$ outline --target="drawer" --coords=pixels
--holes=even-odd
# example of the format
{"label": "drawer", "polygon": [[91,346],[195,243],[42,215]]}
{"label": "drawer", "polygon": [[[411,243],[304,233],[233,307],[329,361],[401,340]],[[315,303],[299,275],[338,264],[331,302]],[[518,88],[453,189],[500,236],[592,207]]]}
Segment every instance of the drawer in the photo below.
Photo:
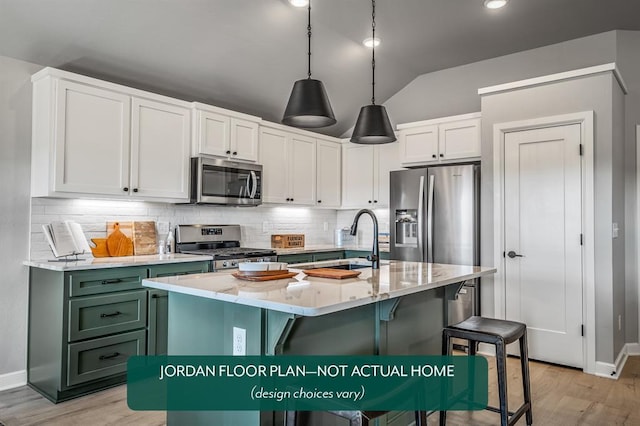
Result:
{"label": "drawer", "polygon": [[332,251],[330,252],[322,252],[314,253],[313,256],[313,261],[324,261],[333,260],[344,259],[344,251]]}
{"label": "drawer", "polygon": [[127,360],[130,356],[144,355],[146,341],[145,330],[136,331],[68,345],[68,356],[67,385],[72,386],[126,372]]}
{"label": "drawer", "polygon": [[147,305],[147,290],[139,290],[117,294],[110,294],[71,299],[69,303],[69,341],[77,341],[146,327]]}
{"label": "drawer", "polygon": [[115,268],[99,270],[92,270],[76,271],[67,273],[67,281],[69,285],[69,293],[70,297],[82,296],[127,290],[142,289],[141,281],[147,277],[147,273],[146,268],[135,267],[137,268]]}
{"label": "drawer", "polygon": [[204,273],[209,272],[209,261],[205,261],[201,262],[193,262],[164,265],[155,265],[148,268],[148,275],[150,278],[159,277],[191,274]]}
{"label": "drawer", "polygon": [[310,253],[302,253],[304,254],[282,255],[278,255],[277,258],[279,262],[284,262],[290,264],[313,262],[313,255]]}

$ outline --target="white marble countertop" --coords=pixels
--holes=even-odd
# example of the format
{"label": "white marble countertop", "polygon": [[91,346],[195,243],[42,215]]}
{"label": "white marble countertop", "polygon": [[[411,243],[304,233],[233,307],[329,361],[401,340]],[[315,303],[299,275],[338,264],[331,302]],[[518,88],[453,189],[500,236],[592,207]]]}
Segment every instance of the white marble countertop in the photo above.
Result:
{"label": "white marble countertop", "polygon": [[[384,261],[379,270],[368,268],[357,269],[362,273],[357,277],[343,280],[310,277],[305,275],[302,270],[290,268],[290,272],[299,272],[294,278],[259,282],[240,280],[231,275],[232,271],[224,271],[211,273],[147,279],[142,282],[143,286],[174,292],[306,316],[318,316],[401,296],[428,290],[494,273],[496,268],[399,261]],[[337,261],[315,262],[316,267],[324,267],[351,262],[362,262],[361,258]]]}
{"label": "white marble countertop", "polygon": [[82,259],[82,254],[80,260],[67,262],[61,261],[49,261],[48,259],[24,261],[22,265],[63,272],[66,271],[83,270],[100,269],[120,267],[137,266],[178,263],[213,260],[211,256],[180,254],[174,253],[174,254],[134,256],[89,258]]}
{"label": "white marble countertop", "polygon": [[[372,251],[372,244],[364,245],[351,245],[337,246],[333,244],[318,244],[314,245],[307,245],[301,248],[281,248],[263,247],[266,248],[276,250],[277,255],[288,255],[318,252],[340,251],[345,250],[365,251],[370,252]],[[380,244],[379,248],[381,252],[389,252],[389,244]]]}

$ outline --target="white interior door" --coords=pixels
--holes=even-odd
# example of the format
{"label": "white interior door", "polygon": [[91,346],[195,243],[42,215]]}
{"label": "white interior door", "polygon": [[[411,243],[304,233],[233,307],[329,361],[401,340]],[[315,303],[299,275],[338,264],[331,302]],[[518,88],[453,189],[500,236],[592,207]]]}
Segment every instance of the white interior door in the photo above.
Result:
{"label": "white interior door", "polygon": [[580,151],[581,133],[579,124],[567,125],[506,133],[504,146],[505,218],[505,310],[507,319],[523,322],[528,326],[529,354],[530,358],[577,367],[583,367],[582,308],[583,291],[581,234],[582,230],[581,161]]}

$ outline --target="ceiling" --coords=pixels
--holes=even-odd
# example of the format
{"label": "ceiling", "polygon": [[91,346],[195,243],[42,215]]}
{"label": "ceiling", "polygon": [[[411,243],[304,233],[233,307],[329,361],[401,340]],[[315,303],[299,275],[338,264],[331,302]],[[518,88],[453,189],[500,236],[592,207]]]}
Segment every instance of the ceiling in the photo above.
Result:
{"label": "ceiling", "polygon": [[[64,69],[188,100],[196,100],[262,117],[271,121],[280,121],[294,81],[306,77],[306,9],[295,8],[283,0],[0,0],[0,54],[35,63]],[[382,103],[421,74],[615,29],[640,30],[640,0],[512,0],[504,9],[485,10],[482,0],[377,0],[377,30],[383,45],[376,49],[376,101]],[[371,6],[369,0],[312,0],[312,77],[323,80],[339,123],[316,131],[337,137],[353,126],[360,107],[371,102],[371,51],[360,42],[371,33]]]}

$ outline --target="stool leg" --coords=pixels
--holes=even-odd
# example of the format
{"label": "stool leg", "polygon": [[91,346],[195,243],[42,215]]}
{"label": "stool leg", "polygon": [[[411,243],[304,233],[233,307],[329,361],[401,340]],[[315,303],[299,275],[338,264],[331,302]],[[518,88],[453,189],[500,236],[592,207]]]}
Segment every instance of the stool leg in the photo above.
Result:
{"label": "stool leg", "polygon": [[[443,330],[442,349],[442,355],[447,356],[451,354],[450,340],[450,336],[447,330]],[[445,380],[445,385],[442,391],[441,404],[443,404],[447,401],[448,397],[448,390],[447,383]],[[446,411],[444,410],[440,411],[439,424],[441,426],[446,426]]]}
{"label": "stool leg", "polygon": [[524,402],[529,404],[528,410],[526,412],[526,422],[529,426],[533,424],[532,415],[532,407],[530,385],[530,379],[528,359],[528,353],[527,334],[525,329],[525,332],[519,340],[520,348],[520,355],[522,374],[523,388]]}
{"label": "stool leg", "polygon": [[296,421],[296,416],[297,412],[295,411],[285,411],[284,416],[284,425],[287,426],[296,426],[297,422]]}
{"label": "stool leg", "polygon": [[498,389],[500,405],[501,426],[508,426],[508,415],[507,385],[506,362],[506,350],[504,340],[498,339],[495,345],[496,347],[496,357],[498,381]]}
{"label": "stool leg", "polygon": [[415,411],[415,422],[416,426],[427,426],[427,412],[425,411]]}

